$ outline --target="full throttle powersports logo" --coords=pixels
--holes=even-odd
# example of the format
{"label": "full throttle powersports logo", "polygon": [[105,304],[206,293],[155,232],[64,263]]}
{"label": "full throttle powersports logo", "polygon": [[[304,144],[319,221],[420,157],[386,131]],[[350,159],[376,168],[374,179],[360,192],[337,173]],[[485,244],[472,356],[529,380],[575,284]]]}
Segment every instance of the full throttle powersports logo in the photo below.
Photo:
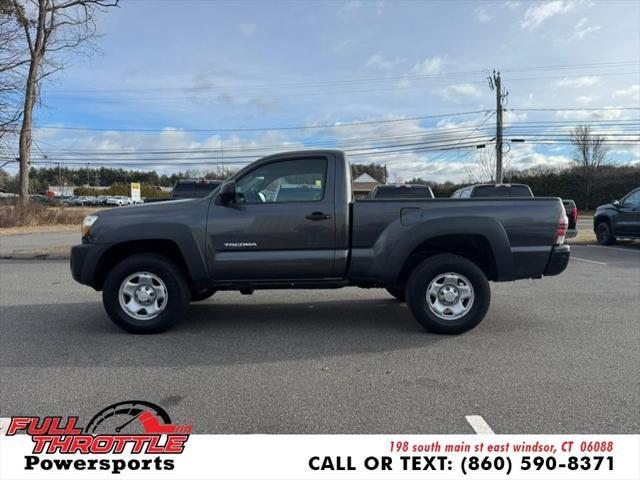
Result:
{"label": "full throttle powersports logo", "polygon": [[[111,471],[114,475],[126,470],[173,470],[175,466],[172,458],[162,457],[182,453],[192,430],[192,425],[173,425],[166,410],[148,401],[125,401],[108,406],[96,414],[84,428],[79,425],[79,417],[12,417],[6,434],[10,436],[23,432],[30,436],[34,444],[32,455],[25,456],[25,469],[46,471],[85,470]],[[89,456],[80,458],[59,458],[58,454],[81,454]],[[156,455],[152,458],[130,458],[131,455]],[[122,454],[128,458],[111,458],[114,454]],[[54,454],[57,458],[46,458]],[[110,458],[100,457],[108,454]]]}

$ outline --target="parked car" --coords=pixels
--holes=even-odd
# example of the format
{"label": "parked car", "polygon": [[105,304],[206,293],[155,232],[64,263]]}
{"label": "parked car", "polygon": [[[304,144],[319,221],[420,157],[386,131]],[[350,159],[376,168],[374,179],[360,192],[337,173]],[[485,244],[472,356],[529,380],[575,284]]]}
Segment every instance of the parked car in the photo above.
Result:
{"label": "parked car", "polygon": [[482,197],[486,198],[491,197],[532,197],[534,196],[529,186],[524,184],[479,184],[462,188],[455,191],[451,196],[451,198],[475,198]]}
{"label": "parked car", "polygon": [[119,206],[124,206],[129,205],[131,204],[131,200],[129,197],[123,196],[112,196],[106,199],[106,205]]}
{"label": "parked car", "polygon": [[[529,198],[534,197],[533,193],[528,185],[524,184],[481,184],[467,187],[457,190],[451,195],[451,198],[468,198],[509,197],[513,198],[516,197]],[[562,200],[566,215],[568,219],[568,230],[566,236],[568,238],[573,238],[577,236],[577,225],[578,211],[574,200]]]}
{"label": "parked car", "polygon": [[[574,200],[568,199],[561,199],[568,219],[568,228],[570,232],[572,231],[577,232],[578,208]],[[569,239],[572,237],[568,235]]]}
{"label": "parked car", "polygon": [[101,195],[96,197],[96,204],[99,205],[106,205],[107,200],[109,197],[105,195]]}
{"label": "parked car", "polygon": [[171,199],[194,198],[200,198],[205,197],[219,186],[223,182],[218,180],[196,179],[188,179],[184,180],[178,180],[174,185],[171,195]]}
{"label": "parked car", "polygon": [[387,184],[377,186],[369,193],[369,198],[374,199],[376,198],[381,199],[404,198],[402,199],[415,198],[431,199],[435,198],[433,192],[429,186],[418,184]]}
{"label": "parked car", "polygon": [[84,205],[84,197],[80,196],[71,196],[65,200],[65,203],[69,206],[80,206]]}
{"label": "parked car", "polygon": [[[428,330],[453,335],[471,329],[483,319],[489,307],[491,294],[488,281],[507,281],[556,275],[566,270],[571,248],[563,243],[568,221],[559,198],[531,198],[476,199],[466,202],[451,199],[351,200],[350,166],[344,153],[333,149],[284,153],[265,157],[243,168],[209,197],[102,211],[83,219],[82,243],[71,250],[71,271],[76,281],[102,291],[103,304],[111,319],[122,329],[138,333],[162,332],[183,316],[188,302],[203,300],[219,290],[236,290],[249,295],[256,289],[285,288],[338,288],[348,286],[386,289],[395,297],[406,302],[415,319]],[[294,201],[273,193],[288,185],[307,185],[309,196]]]}
{"label": "parked car", "polygon": [[598,243],[602,245],[609,245],[614,244],[617,238],[640,238],[640,187],[629,193],[620,200],[614,200],[611,204],[607,204],[597,207],[594,216],[594,229]]}
{"label": "parked car", "polygon": [[29,197],[32,202],[40,203],[44,203],[46,204],[51,203],[50,199],[45,195],[39,194],[30,194]]}

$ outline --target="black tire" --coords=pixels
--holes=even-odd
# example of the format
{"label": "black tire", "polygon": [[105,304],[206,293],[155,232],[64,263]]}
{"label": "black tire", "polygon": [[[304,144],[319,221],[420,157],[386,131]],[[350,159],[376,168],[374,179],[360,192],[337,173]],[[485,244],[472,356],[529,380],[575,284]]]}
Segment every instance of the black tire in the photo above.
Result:
{"label": "black tire", "polygon": [[399,301],[401,302],[405,302],[406,300],[405,292],[404,288],[400,287],[387,287],[386,289],[390,295],[391,294],[394,297]]}
{"label": "black tire", "polygon": [[208,289],[202,292],[194,292],[196,291],[191,292],[191,302],[198,302],[203,301],[209,298],[215,294],[217,290]]}
{"label": "black tire", "polygon": [[[163,332],[172,326],[174,322],[182,317],[190,299],[190,292],[184,276],[180,268],[167,257],[149,254],[140,254],[126,258],[116,265],[108,274],[105,281],[102,294],[104,307],[108,315],[117,326],[129,332],[139,334],[147,334]],[[163,310],[154,318],[141,320],[130,315],[120,304],[119,293],[121,285],[129,276],[139,272],[148,272],[160,278],[166,287],[167,300]]]}
{"label": "black tire", "polygon": [[615,243],[616,239],[612,232],[611,228],[607,222],[602,222],[597,225],[596,231],[596,235],[597,241],[600,245],[611,245]]}
{"label": "black tire", "polygon": [[[413,270],[409,277],[406,288],[407,305],[415,318],[427,331],[442,334],[459,334],[474,328],[485,316],[489,307],[491,295],[489,283],[484,273],[475,263],[461,256],[450,254],[443,254],[431,257],[425,260]],[[429,285],[441,275],[449,272],[463,276],[470,284],[473,294],[473,300],[468,311],[458,318],[453,319],[441,318],[435,314],[427,303],[427,292]]]}

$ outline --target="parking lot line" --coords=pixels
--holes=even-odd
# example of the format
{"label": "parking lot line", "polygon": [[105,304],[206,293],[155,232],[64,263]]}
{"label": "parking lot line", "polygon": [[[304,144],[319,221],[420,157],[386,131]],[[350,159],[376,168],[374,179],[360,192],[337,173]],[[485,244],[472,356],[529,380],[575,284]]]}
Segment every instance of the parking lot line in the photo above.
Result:
{"label": "parking lot line", "polygon": [[607,266],[607,263],[597,261],[586,259],[584,259],[579,257],[571,256],[570,259],[572,260],[576,260],[584,262],[596,264],[601,265]]}
{"label": "parking lot line", "polygon": [[478,435],[491,435],[495,434],[495,433],[482,417],[483,416],[477,415],[469,415],[464,417]]}
{"label": "parking lot line", "polygon": [[6,417],[0,417],[0,436],[4,436],[6,433],[10,424],[10,418]]}
{"label": "parking lot line", "polygon": [[629,248],[612,246],[592,245],[583,245],[592,248],[596,248],[610,250],[615,250],[627,252],[632,253],[640,254],[640,250],[636,250]]}

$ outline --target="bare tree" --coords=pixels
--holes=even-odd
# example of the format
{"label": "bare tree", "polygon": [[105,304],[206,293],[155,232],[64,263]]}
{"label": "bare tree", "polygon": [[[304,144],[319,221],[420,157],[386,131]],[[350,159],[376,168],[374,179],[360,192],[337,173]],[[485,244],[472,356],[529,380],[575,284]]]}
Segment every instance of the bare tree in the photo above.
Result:
{"label": "bare tree", "polygon": [[12,14],[12,5],[10,0],[0,0],[0,153],[6,153],[12,150],[9,146],[9,142],[14,139],[18,122],[21,116],[20,99],[22,80],[23,67],[26,63],[26,49],[20,48],[21,27]]}
{"label": "bare tree", "polygon": [[[472,183],[494,183],[496,178],[496,154],[495,150],[485,148],[477,150],[471,162],[465,165],[469,178]],[[503,176],[508,178],[510,170],[510,163],[508,157],[503,157]]]}
{"label": "bare tree", "polygon": [[28,49],[24,87],[24,97],[22,105],[22,122],[19,139],[20,185],[20,205],[27,205],[29,200],[28,193],[29,181],[28,177],[32,140],[33,113],[43,79],[64,68],[64,63],[60,57],[60,53],[69,50],[77,51],[81,47],[90,45],[96,31],[95,17],[99,11],[118,5],[119,0],[9,0],[0,0],[11,16],[18,22],[22,29],[22,38]]}
{"label": "bare tree", "polygon": [[590,126],[584,125],[575,128],[571,133],[571,142],[575,148],[574,155],[572,159],[581,191],[584,197],[584,205],[586,209],[591,209],[593,195],[597,187],[598,175],[601,169],[606,163],[608,150],[605,144],[605,137],[593,134]]}

